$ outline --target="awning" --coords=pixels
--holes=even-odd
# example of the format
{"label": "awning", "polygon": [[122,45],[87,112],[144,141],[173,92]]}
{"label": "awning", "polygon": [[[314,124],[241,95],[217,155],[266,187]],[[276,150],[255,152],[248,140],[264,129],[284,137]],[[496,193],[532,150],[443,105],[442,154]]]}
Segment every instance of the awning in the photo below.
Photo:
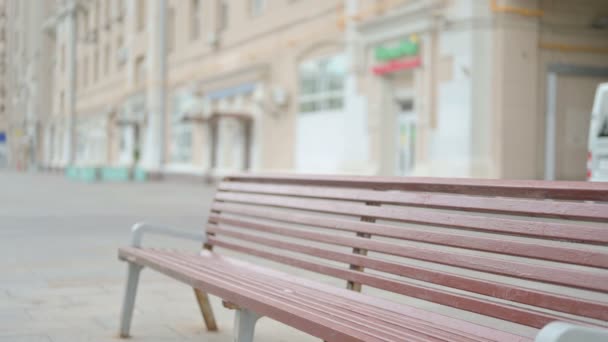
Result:
{"label": "awning", "polygon": [[233,97],[240,95],[246,95],[252,93],[257,88],[257,83],[245,83],[233,87],[212,91],[206,93],[206,97],[210,100],[217,100],[226,98]]}
{"label": "awning", "polygon": [[222,118],[232,118],[244,121],[248,121],[253,119],[252,115],[248,114],[251,110],[250,106],[253,101],[253,95],[259,86],[259,82],[249,82],[228,88],[212,91],[205,93],[203,97],[193,97],[185,104],[181,121],[184,122],[191,122],[206,123],[216,121]]}
{"label": "awning", "polygon": [[194,115],[185,115],[182,120],[188,122],[210,123],[217,121],[222,118],[229,118],[236,119],[242,121],[249,121],[253,120],[253,116],[251,114],[238,112],[213,112],[210,116]]}

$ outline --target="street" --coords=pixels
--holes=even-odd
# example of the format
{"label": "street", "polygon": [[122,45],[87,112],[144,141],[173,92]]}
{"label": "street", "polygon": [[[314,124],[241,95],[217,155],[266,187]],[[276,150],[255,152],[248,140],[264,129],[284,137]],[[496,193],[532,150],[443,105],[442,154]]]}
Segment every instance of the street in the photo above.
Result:
{"label": "street", "polygon": [[[17,173],[0,171],[0,341],[117,341],[117,332],[126,268],[117,258],[117,248],[129,242],[130,225],[140,221],[163,224],[191,231],[201,229],[213,195],[213,189],[202,184],[186,183],[78,183],[66,181],[61,175]],[[220,329],[219,333],[206,333],[192,289],[153,271],[143,271],[141,279],[132,329],[133,341],[230,341],[232,337],[232,324],[233,312],[223,308],[219,299],[211,297]],[[269,319],[261,319],[256,330],[256,338],[260,341],[308,341],[316,339]],[[195,243],[149,238],[144,243],[151,245],[179,247],[194,250],[201,247]]]}

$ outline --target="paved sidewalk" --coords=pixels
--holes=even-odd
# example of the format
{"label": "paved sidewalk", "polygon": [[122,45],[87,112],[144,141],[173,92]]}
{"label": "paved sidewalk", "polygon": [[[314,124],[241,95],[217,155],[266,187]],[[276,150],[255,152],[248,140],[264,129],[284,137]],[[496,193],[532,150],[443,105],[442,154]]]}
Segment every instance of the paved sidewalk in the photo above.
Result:
{"label": "paved sidewalk", "polygon": [[[192,231],[200,229],[214,190],[206,186],[187,183],[106,184],[89,184],[69,182],[59,175],[37,174],[19,174],[0,170],[0,342],[51,341],[119,341],[116,336],[126,268],[116,257],[116,248],[129,241],[129,228],[134,222],[143,221],[170,225]],[[136,310],[132,330],[135,341],[232,341],[232,312],[223,308],[216,297],[213,302],[220,327],[220,333],[206,334],[191,289],[152,271],[144,271],[136,305]],[[269,319],[261,319],[255,333],[257,341],[318,341],[316,339]],[[194,243],[150,239],[146,243],[178,246],[195,250],[199,247]]]}

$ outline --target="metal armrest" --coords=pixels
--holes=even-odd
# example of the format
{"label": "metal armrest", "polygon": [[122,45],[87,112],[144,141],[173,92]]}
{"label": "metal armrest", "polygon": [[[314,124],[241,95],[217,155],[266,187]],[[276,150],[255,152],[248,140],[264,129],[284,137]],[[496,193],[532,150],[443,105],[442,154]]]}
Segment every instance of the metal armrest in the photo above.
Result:
{"label": "metal armrest", "polygon": [[591,342],[595,342],[608,341],[608,329],[606,329],[576,325],[570,323],[560,322],[552,322],[541,329],[535,339],[535,342],[576,342],[580,341]]}
{"label": "metal armrest", "polygon": [[186,239],[197,241],[202,243],[206,242],[206,236],[204,232],[199,233],[195,233],[172,229],[173,228],[152,225],[144,223],[136,223],[132,228],[131,242],[131,246],[139,248],[141,246],[144,234],[148,233],[153,234],[169,236],[177,238]]}

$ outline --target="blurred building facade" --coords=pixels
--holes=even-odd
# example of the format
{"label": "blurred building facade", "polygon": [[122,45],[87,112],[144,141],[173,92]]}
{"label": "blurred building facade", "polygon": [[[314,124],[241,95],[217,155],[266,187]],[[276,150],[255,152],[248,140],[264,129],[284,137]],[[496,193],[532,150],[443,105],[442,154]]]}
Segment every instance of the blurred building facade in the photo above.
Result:
{"label": "blurred building facade", "polygon": [[6,92],[5,88],[6,78],[6,69],[7,67],[6,60],[6,7],[5,0],[0,0],[0,168],[8,166],[8,150],[6,142],[6,136],[8,120],[6,106]]}
{"label": "blurred building facade", "polygon": [[586,140],[594,85],[608,79],[608,2],[600,0],[569,1],[563,0],[454,0],[61,0],[40,2],[33,0],[5,0],[7,13],[7,98],[7,139],[13,166],[63,169],[71,165],[131,167],[136,165],[156,174],[222,175],[236,170],[519,178],[583,179],[585,174]]}
{"label": "blurred building facade", "polygon": [[35,168],[39,165],[44,157],[42,151],[41,142],[44,127],[50,114],[49,109],[52,91],[50,87],[53,75],[51,67],[54,61],[52,57],[54,47],[51,40],[44,34],[43,29],[44,22],[52,13],[56,4],[52,1],[18,1],[4,0],[5,8],[5,48],[4,81],[6,117],[6,129],[5,142],[8,148],[8,154],[9,162],[18,169]]}
{"label": "blurred building facade", "polygon": [[[369,130],[371,158],[384,174],[407,174],[542,179],[584,180],[586,171],[587,137],[595,85],[608,80],[608,31],[606,26],[597,24],[606,21],[608,1],[567,1],[555,0],[533,1],[503,0],[499,1],[412,1],[402,7],[378,13],[373,6],[359,18],[360,67],[363,89],[369,100]],[[413,37],[418,48],[403,59],[401,64],[383,61],[392,50],[399,55],[398,47]]]}

